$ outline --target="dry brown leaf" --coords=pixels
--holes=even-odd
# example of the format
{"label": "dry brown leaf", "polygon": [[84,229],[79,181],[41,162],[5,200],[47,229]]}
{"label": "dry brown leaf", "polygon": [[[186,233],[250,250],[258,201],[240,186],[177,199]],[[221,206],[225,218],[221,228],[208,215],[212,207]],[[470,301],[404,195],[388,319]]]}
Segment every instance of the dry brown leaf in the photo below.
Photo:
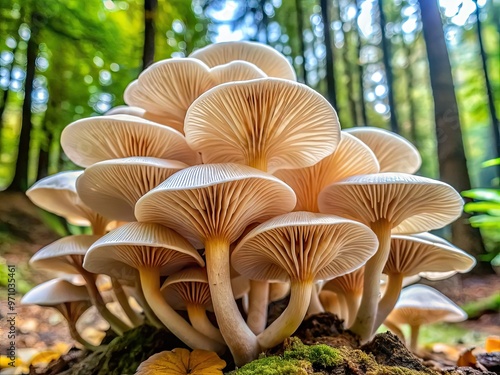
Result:
{"label": "dry brown leaf", "polygon": [[476,368],[477,360],[475,356],[472,352],[475,348],[470,348],[465,351],[460,355],[458,360],[457,362],[457,366],[462,367],[467,367],[465,366]]}
{"label": "dry brown leaf", "polygon": [[222,375],[222,370],[226,365],[225,361],[221,360],[216,353],[208,351],[195,349],[191,354],[187,349],[177,348],[176,349],[155,354],[141,364],[135,375]]}
{"label": "dry brown leaf", "polygon": [[500,337],[498,336],[488,336],[485,342],[485,349],[488,353],[500,351]]}

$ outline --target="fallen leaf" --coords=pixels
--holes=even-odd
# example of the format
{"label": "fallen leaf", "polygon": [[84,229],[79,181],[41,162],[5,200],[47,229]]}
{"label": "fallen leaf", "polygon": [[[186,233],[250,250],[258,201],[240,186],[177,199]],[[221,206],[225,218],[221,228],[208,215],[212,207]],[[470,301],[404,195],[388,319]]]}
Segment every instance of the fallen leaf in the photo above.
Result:
{"label": "fallen leaf", "polygon": [[222,370],[226,365],[225,361],[221,360],[216,353],[208,351],[195,349],[191,354],[187,349],[177,348],[176,349],[155,354],[141,364],[135,375],[223,375]]}
{"label": "fallen leaf", "polygon": [[498,336],[488,336],[485,342],[485,349],[488,353],[500,351],[500,337]]}
{"label": "fallen leaf", "polygon": [[459,357],[457,361],[457,366],[462,367],[471,367],[475,368],[477,363],[477,359],[476,358],[472,352],[475,348],[470,348],[463,352]]}

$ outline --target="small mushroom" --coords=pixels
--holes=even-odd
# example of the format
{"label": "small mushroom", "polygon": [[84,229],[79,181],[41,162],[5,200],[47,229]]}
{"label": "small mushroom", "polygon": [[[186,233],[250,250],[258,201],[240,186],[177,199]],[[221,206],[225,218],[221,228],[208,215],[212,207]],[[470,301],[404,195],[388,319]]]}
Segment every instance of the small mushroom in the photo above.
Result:
{"label": "small mushroom", "polygon": [[356,319],[351,329],[364,340],[368,340],[376,328],[375,324],[382,271],[389,256],[391,240],[391,231],[395,233],[414,233],[439,228],[451,222],[461,215],[463,203],[462,198],[452,187],[442,182],[422,177],[400,173],[380,173],[374,174],[350,177],[330,185],[323,190],[318,199],[318,204],[321,212],[333,214],[359,221],[369,226],[375,233],[379,240],[379,248],[377,252],[367,263],[365,267],[363,295]]}
{"label": "small mushroom", "polygon": [[276,217],[265,222],[254,229],[242,239],[233,252],[231,260],[234,268],[240,273],[253,280],[273,280],[285,282],[290,281],[291,286],[290,301],[284,312],[258,336],[259,343],[264,350],[273,347],[281,342],[298,328],[307,311],[315,281],[336,277],[361,267],[375,252],[378,242],[374,234],[363,224],[336,216],[303,212],[294,212]]}
{"label": "small mushroom", "polygon": [[59,279],[53,279],[37,286],[25,294],[21,300],[21,304],[26,305],[35,304],[41,306],[53,307],[61,313],[67,321],[72,338],[81,344],[86,348],[90,350],[96,350],[97,348],[82,338],[76,327],[77,321],[87,309],[91,307],[90,299],[85,286],[76,286],[65,280]]}
{"label": "small mushroom", "polygon": [[372,127],[357,127],[344,130],[358,138],[370,147],[376,156],[380,164],[380,172],[397,172],[413,174],[420,168],[422,161],[418,150],[409,141],[395,133],[383,129]]}
{"label": "small mushroom", "polygon": [[403,289],[396,305],[387,319],[388,322],[396,324],[408,324],[411,329],[410,349],[414,352],[417,352],[418,336],[421,325],[439,322],[460,322],[467,319],[467,314],[458,306],[445,296],[436,290],[428,286],[416,284]]}
{"label": "small mushroom", "polygon": [[147,302],[157,316],[169,330],[190,347],[211,350],[219,352],[223,351],[223,346],[200,333],[196,330],[170,307],[163,297],[160,290],[160,275],[169,275],[183,268],[198,265],[203,267],[204,261],[192,246],[183,238],[172,230],[157,224],[132,222],[124,225],[110,232],[94,243],[86,255],[84,261],[84,268],[95,273],[101,273],[116,277],[139,274],[141,285]]}
{"label": "small mushroom", "polygon": [[210,67],[216,67],[216,66],[229,63],[235,60],[241,60],[249,62],[261,69],[266,74],[270,77],[282,78],[295,81],[296,77],[295,70],[284,56],[271,47],[264,44],[245,41],[236,41],[232,42],[216,43],[197,50],[190,55],[191,58],[195,58],[200,60]]}
{"label": "small mushroom", "polygon": [[86,169],[84,173],[78,178],[76,185],[78,193],[83,202],[96,211],[107,217],[117,220],[129,222],[136,221],[134,214],[135,204],[142,196],[158,185],[175,172],[187,167],[183,162],[146,157],[130,157],[128,158],[107,160],[94,164]]}
{"label": "small mushroom", "polygon": [[199,155],[188,146],[183,135],[174,129],[137,117],[125,115],[115,115],[86,118],[76,121],[65,127],[61,135],[61,145],[68,158],[76,164],[83,167],[87,167],[100,161],[137,156],[152,157],[163,159],[176,160],[190,165],[199,164]]}

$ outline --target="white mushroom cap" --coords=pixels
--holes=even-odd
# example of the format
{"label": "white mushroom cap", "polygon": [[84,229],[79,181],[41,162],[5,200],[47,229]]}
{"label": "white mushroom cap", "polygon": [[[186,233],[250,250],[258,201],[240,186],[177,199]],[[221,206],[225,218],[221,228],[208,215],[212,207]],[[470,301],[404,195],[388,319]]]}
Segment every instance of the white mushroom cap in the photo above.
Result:
{"label": "white mushroom cap", "polygon": [[189,145],[195,150],[201,153],[204,163],[236,163],[248,165],[271,173],[279,169],[300,168],[312,165],[334,152],[340,139],[340,126],[336,112],[323,96],[306,86],[295,82],[273,78],[265,78],[250,81],[229,83],[218,86],[199,97],[189,109],[186,115],[184,131]]}
{"label": "white mushroom cap", "polygon": [[365,226],[357,222],[331,215],[318,214],[306,212],[293,212],[276,217],[261,224],[243,238],[233,252],[231,260],[236,271],[254,280],[273,280],[285,282],[292,280],[315,281],[333,278],[355,270],[360,267],[375,253],[378,243],[375,235]]}
{"label": "white mushroom cap", "polygon": [[413,174],[420,168],[422,161],[418,150],[409,141],[395,133],[383,129],[371,127],[357,127],[344,130],[362,141],[370,147],[377,157],[380,164],[380,172],[397,172]]}
{"label": "white mushroom cap", "polygon": [[[291,189],[276,177],[247,166],[234,164],[205,164],[184,169],[174,174],[161,184],[141,198],[136,205],[135,214],[139,221],[159,223],[173,229],[187,239],[197,248],[203,248],[205,239],[215,235],[222,235],[232,243],[240,236],[248,225],[254,222],[261,222],[274,216],[290,211],[296,205],[295,195]],[[175,212],[174,216],[169,212]]]}
{"label": "white mushroom cap", "polygon": [[237,60],[222,65],[218,65],[210,69],[210,73],[216,83],[216,84],[220,84],[230,82],[243,81],[262,78],[268,77],[265,73],[255,65],[245,61]]}
{"label": "white mushroom cap", "polygon": [[257,66],[269,76],[291,80],[296,80],[296,75],[294,69],[285,57],[271,47],[259,43],[244,41],[230,42],[218,43],[199,49],[191,54],[190,57],[198,59],[202,61],[210,67],[214,67],[218,65],[226,64],[235,60],[242,60],[247,61]]}
{"label": "white mushroom cap", "polygon": [[84,259],[84,268],[91,272],[105,274],[122,279],[136,279],[138,268],[156,267],[160,269],[160,275],[169,275],[185,267],[198,265],[203,266],[204,261],[195,249],[183,238],[172,230],[157,224],[132,222],[124,225],[110,232],[98,240],[90,249]]}
{"label": "white mushroom cap", "polygon": [[77,286],[65,280],[59,279],[53,279],[38,285],[25,294],[21,300],[21,304],[27,305],[30,304],[34,304],[42,306],[53,306],[70,302],[85,301],[91,300],[85,286]]}
{"label": "white mushroom cap", "polygon": [[154,188],[174,173],[189,166],[179,161],[145,157],[132,157],[121,159],[113,159],[97,163],[87,168],[77,181],[77,188],[80,198],[91,208],[105,216],[116,220],[127,221],[135,221],[134,211],[136,202],[145,194]]}
{"label": "white mushroom cap", "polygon": [[395,307],[389,316],[388,320],[397,324],[407,324],[415,326],[443,321],[450,322],[459,322],[467,319],[467,314],[458,306],[452,301],[441,293],[431,287],[417,284],[408,287],[402,290],[400,297]]}
{"label": "white mushroom cap", "polygon": [[[100,238],[100,236],[94,235],[75,235],[64,237],[44,247],[33,255],[29,262],[30,266],[37,269],[44,269],[72,274],[80,274],[79,267],[83,261],[83,258],[92,244]],[[75,265],[74,261],[80,258],[80,264]]]}
{"label": "white mushroom cap", "polygon": [[87,167],[95,163],[106,160],[136,156],[153,157],[180,161],[189,165],[197,164],[199,160],[198,154],[189,148],[183,135],[174,129],[137,117],[125,115],[115,115],[113,116],[104,116],[82,119],[72,123],[65,128],[61,135],[61,145],[66,154],[74,163],[83,167]]}
{"label": "white mushroom cap", "polygon": [[461,215],[463,204],[461,196],[450,186],[440,181],[402,173],[380,173],[374,174],[350,177],[330,185],[323,190],[318,199],[318,204],[321,212],[329,213],[360,221],[368,225],[382,218],[391,223],[394,233],[415,233],[443,227],[456,219]]}

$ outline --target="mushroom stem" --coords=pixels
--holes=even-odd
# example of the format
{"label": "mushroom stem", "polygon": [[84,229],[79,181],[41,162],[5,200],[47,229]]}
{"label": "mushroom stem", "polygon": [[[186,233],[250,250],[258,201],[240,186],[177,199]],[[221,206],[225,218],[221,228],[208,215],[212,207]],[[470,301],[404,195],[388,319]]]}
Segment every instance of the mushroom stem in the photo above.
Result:
{"label": "mushroom stem", "polygon": [[101,315],[110,325],[111,329],[119,335],[123,335],[124,332],[132,328],[126,324],[116,316],[108,310],[103,300],[101,295],[98,290],[96,285],[94,275],[84,269],[81,267],[80,272],[84,279],[86,283],[87,290],[89,294],[92,304],[96,307],[98,311]]}
{"label": "mushroom stem", "polygon": [[109,224],[109,220],[98,214],[95,214],[95,218],[94,216],[90,221],[93,235],[97,235],[102,236],[106,234],[106,228]]}
{"label": "mushroom stem", "polygon": [[87,341],[82,337],[81,336],[76,327],[76,324],[69,322],[68,321],[70,334],[73,339],[82,345],[82,346],[91,351],[95,351],[99,349],[99,346],[92,345],[92,344]]}
{"label": "mushroom stem", "polygon": [[403,280],[404,276],[400,273],[396,273],[394,274],[388,274],[388,281],[386,289],[383,298],[379,302],[378,306],[377,317],[373,329],[374,333],[378,328],[385,320],[390,313],[393,309],[397,302],[402,288]]}
{"label": "mushroom stem", "polygon": [[248,296],[248,300],[249,304],[247,316],[247,324],[254,334],[260,334],[265,329],[267,322],[267,318],[269,295],[269,285],[268,281],[250,280],[250,290]]}
{"label": "mushroom stem", "polygon": [[135,284],[135,289],[136,287],[138,301],[142,308],[148,322],[154,326],[158,328],[164,328],[164,326],[161,322],[156,316],[146,300],[145,296],[144,295],[142,285],[141,285],[139,277],[137,277]]}
{"label": "mushroom stem", "polygon": [[128,298],[122,287],[122,286],[118,279],[112,276],[111,280],[114,294],[118,302],[122,308],[124,312],[134,327],[140,326],[143,322],[142,318],[133,310],[129,303]]}
{"label": "mushroom stem", "polygon": [[260,155],[256,155],[252,158],[249,158],[248,163],[249,166],[260,170],[266,172],[268,171],[268,158],[265,156]]}
{"label": "mushroom stem", "polygon": [[410,325],[410,350],[414,353],[416,353],[418,349],[418,339],[420,327],[420,325]]}
{"label": "mushroom stem", "polygon": [[317,285],[312,291],[308,309],[307,311],[307,315],[312,315],[321,313],[325,311],[324,307],[319,299],[319,293]]}
{"label": "mushroom stem", "polygon": [[209,284],[214,310],[220,331],[233,356],[237,366],[243,365],[257,358],[260,350],[255,334],[249,329],[238,308],[232,292],[230,275],[229,240],[214,238],[208,238],[205,242],[206,267]]}
{"label": "mushroom stem", "polygon": [[390,252],[391,234],[392,224],[383,218],[371,223],[370,227],[377,237],[379,242],[379,247],[376,253],[370,258],[366,264],[364,274],[364,279],[363,294],[360,306],[355,321],[350,330],[359,335],[362,341],[366,341],[370,339],[374,328],[374,324],[376,319],[380,289],[380,280],[384,266],[387,261]]}
{"label": "mushroom stem", "polygon": [[346,294],[345,293],[344,298],[346,305],[347,314],[345,318],[345,327],[348,328],[353,324],[354,318],[355,318],[359,307],[359,303],[360,299],[358,295],[356,294]]}
{"label": "mushroom stem", "polygon": [[266,349],[271,348],[281,343],[288,337],[293,334],[303,321],[309,305],[306,301],[310,301],[313,288],[313,281],[307,281],[303,282],[297,281],[292,281],[291,285],[290,298],[289,304],[282,314],[267,328],[262,333],[258,335],[258,341],[262,349]]}
{"label": "mushroom stem", "polygon": [[339,309],[339,313],[338,317],[344,320],[344,322],[346,322],[348,317],[348,311],[346,297],[344,293],[338,293],[338,302],[339,306],[338,311]]}
{"label": "mushroom stem", "polygon": [[333,296],[320,294],[320,301],[325,310],[326,311],[336,315],[338,317],[340,317],[340,307],[338,301],[338,294],[335,299]]}
{"label": "mushroom stem", "polygon": [[383,323],[383,325],[384,325],[398,337],[403,343],[405,342],[405,338],[404,334],[400,328],[394,323],[393,323],[390,321],[385,320]]}
{"label": "mushroom stem", "polygon": [[220,354],[224,353],[225,347],[221,344],[207,337],[195,329],[174,310],[165,300],[160,290],[160,272],[158,268],[152,267],[140,267],[139,272],[140,278],[146,300],[153,310],[156,315],[167,328],[176,336],[187,345],[193,349],[199,349],[216,352]]}
{"label": "mushroom stem", "polygon": [[225,342],[219,330],[215,327],[213,325],[208,318],[206,313],[206,309],[202,306],[198,304],[187,304],[187,310],[189,319],[193,327],[201,333],[208,337],[221,343],[225,345]]}

